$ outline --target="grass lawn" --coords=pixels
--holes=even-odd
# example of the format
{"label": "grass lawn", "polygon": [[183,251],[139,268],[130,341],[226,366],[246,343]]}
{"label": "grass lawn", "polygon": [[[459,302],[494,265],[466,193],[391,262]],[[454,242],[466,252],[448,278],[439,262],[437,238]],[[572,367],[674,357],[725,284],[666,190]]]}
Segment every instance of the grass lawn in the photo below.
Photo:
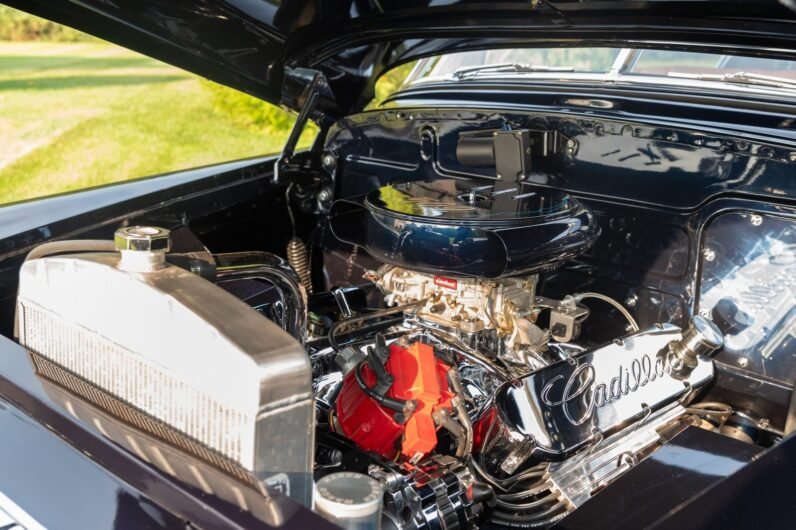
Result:
{"label": "grass lawn", "polygon": [[213,108],[210,94],[197,77],[154,60],[112,45],[101,43],[0,42],[0,204],[224,161],[278,152],[288,132],[277,133],[258,131]]}

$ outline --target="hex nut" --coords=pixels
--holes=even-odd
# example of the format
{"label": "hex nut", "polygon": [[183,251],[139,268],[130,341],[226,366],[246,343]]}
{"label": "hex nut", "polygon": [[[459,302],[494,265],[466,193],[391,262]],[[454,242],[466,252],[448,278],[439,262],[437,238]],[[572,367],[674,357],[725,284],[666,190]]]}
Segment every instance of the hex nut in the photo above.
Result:
{"label": "hex nut", "polygon": [[115,233],[114,238],[114,243],[116,250],[121,251],[166,252],[170,251],[170,230],[158,227],[144,226],[132,226],[118,229]]}

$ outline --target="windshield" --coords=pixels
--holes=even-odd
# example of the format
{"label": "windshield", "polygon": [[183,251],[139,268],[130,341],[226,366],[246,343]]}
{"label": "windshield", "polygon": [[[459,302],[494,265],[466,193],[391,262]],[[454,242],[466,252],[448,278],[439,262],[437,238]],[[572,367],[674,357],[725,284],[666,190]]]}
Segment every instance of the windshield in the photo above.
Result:
{"label": "windshield", "polygon": [[777,89],[796,90],[796,61],[670,50],[611,48],[546,48],[540,49],[506,49],[475,51],[451,54],[420,60],[404,83],[404,87],[425,82],[450,80],[457,81],[487,78],[509,79],[530,78],[536,79],[641,83],[661,83],[692,85],[696,82],[719,84],[724,88],[737,89]]}

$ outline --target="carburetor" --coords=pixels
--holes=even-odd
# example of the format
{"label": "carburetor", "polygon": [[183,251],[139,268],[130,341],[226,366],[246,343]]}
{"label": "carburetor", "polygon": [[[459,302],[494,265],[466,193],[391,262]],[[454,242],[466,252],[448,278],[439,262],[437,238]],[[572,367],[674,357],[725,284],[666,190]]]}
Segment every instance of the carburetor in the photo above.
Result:
{"label": "carburetor", "polygon": [[415,312],[416,317],[427,324],[452,332],[470,346],[491,349],[496,353],[523,345],[537,347],[547,342],[547,334],[533,323],[538,313],[534,303],[538,275],[491,279],[434,275],[389,265],[385,265],[378,270],[367,275],[385,294],[385,303],[390,306],[426,299],[426,303]]}
{"label": "carburetor", "polygon": [[518,313],[526,315],[531,312],[538,275],[493,279],[433,275],[387,265],[369,276],[384,291],[386,305],[397,305],[427,298],[429,303],[418,312],[430,320],[467,332],[478,332],[489,328],[511,329],[513,316]]}

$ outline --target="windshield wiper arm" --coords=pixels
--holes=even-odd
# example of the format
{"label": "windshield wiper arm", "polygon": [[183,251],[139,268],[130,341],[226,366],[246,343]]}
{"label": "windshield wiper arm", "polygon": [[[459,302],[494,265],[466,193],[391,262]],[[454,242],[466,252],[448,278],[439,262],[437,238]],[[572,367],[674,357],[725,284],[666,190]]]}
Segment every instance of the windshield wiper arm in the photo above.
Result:
{"label": "windshield wiper arm", "polygon": [[555,67],[544,65],[532,65],[513,63],[503,63],[501,64],[494,64],[473,66],[459,68],[453,72],[452,77],[456,79],[463,79],[469,77],[473,77],[481,73],[495,73],[508,72],[525,73],[548,72],[574,72],[575,67]]}
{"label": "windshield wiper arm", "polygon": [[722,74],[696,74],[677,72],[669,72],[667,76],[689,79],[741,84],[765,86],[784,88],[796,88],[796,80],[779,77],[753,73],[742,72],[738,72]]}

